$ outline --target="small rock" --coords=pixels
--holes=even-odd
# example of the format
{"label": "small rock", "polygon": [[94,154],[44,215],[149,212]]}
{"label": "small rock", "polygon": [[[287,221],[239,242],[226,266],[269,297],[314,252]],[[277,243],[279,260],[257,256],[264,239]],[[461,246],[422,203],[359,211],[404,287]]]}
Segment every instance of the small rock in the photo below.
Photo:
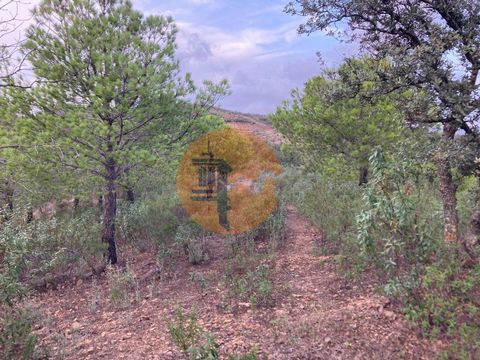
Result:
{"label": "small rock", "polygon": [[326,337],[324,340],[324,343],[329,344],[332,342],[331,338],[330,337]]}
{"label": "small rock", "polygon": [[391,320],[395,320],[396,316],[397,315],[393,312],[389,310],[385,310],[384,313],[384,314],[387,318]]}
{"label": "small rock", "polygon": [[81,278],[77,280],[76,285],[77,286],[81,286],[83,284],[83,280]]}
{"label": "small rock", "polygon": [[73,322],[71,327],[72,331],[77,331],[81,330],[82,326],[79,322],[75,321]]}

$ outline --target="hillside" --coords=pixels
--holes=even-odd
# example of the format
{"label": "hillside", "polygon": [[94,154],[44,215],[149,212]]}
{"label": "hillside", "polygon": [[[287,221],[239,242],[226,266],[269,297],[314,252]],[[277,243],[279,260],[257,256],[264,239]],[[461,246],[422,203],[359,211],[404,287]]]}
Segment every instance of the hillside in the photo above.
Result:
{"label": "hillside", "polygon": [[[43,316],[35,332],[40,344],[50,349],[52,358],[79,359],[181,359],[182,355],[169,337],[166,319],[173,319],[176,306],[180,306],[187,311],[195,308],[200,326],[213,334],[219,346],[220,358],[226,359],[228,355],[244,353],[256,347],[259,359],[428,359],[433,357],[442,344],[421,339],[409,326],[397,309],[384,297],[375,292],[376,285],[366,276],[349,281],[337,270],[335,256],[318,256],[318,247],[322,246],[320,233],[300,216],[295,207],[288,205],[285,239],[274,257],[266,257],[268,244],[260,238],[255,241],[254,257],[231,258],[224,239],[217,237],[208,238],[209,261],[200,265],[191,265],[186,260],[178,259],[174,267],[167,272],[158,272],[155,254],[148,250],[142,253],[123,247],[121,257],[126,260],[121,266],[129,274],[133,286],[129,288],[127,297],[120,306],[112,296],[116,282],[115,271],[96,278],[78,279],[72,283],[65,283],[32,297],[28,304]],[[254,266],[246,272],[264,265],[270,269],[272,288],[265,305],[256,305],[247,299],[233,296],[225,276],[233,265],[242,275],[242,266]],[[246,115],[239,115],[240,121],[230,118],[229,125],[267,137],[274,133],[269,126],[267,135],[264,130],[267,125]]]}

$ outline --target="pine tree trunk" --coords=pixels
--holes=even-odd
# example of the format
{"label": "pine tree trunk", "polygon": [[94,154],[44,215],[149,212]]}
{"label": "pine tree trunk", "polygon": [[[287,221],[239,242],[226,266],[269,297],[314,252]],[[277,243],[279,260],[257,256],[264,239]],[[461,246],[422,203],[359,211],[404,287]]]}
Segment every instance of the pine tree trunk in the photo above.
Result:
{"label": "pine tree trunk", "polygon": [[115,167],[112,160],[106,168],[107,172],[107,182],[103,202],[103,218],[102,241],[108,245],[107,259],[111,264],[115,264],[117,260],[115,237],[116,206],[117,208],[116,199],[116,188],[115,179],[116,181]]}
{"label": "pine tree trunk", "polygon": [[[449,165],[447,150],[443,147],[435,158],[439,182],[439,188],[443,204],[444,224],[444,242],[454,242],[458,240],[458,216],[456,208],[457,204],[456,193],[456,186],[452,177],[450,163]],[[446,145],[453,139],[456,131],[456,129],[448,124],[445,124],[443,131],[443,139]]]}

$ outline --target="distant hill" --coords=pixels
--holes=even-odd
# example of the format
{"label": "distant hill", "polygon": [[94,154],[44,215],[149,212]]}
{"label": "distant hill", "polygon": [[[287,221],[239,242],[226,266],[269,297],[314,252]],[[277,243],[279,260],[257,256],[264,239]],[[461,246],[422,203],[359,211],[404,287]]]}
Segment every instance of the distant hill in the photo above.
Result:
{"label": "distant hill", "polygon": [[225,120],[225,122],[250,123],[257,124],[255,123],[271,124],[266,115],[255,114],[243,113],[236,111],[228,110],[216,107],[211,109],[209,113],[220,116]]}
{"label": "distant hill", "polygon": [[269,143],[278,145],[285,141],[283,137],[277,133],[266,115],[253,114],[249,114],[218,108],[212,108],[209,113],[222,117],[226,123],[235,128],[255,135],[263,139]]}

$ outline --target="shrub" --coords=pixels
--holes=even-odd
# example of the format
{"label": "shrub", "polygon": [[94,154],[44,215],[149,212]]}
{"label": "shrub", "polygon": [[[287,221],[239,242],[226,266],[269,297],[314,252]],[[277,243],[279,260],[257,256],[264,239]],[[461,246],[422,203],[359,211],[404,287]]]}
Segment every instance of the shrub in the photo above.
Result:
{"label": "shrub", "polygon": [[272,271],[273,265],[261,261],[264,258],[260,255],[256,255],[246,256],[238,255],[231,260],[225,271],[223,282],[228,288],[227,296],[232,299],[239,301],[248,301],[253,307],[260,306],[272,306],[274,303],[273,292]]}
{"label": "shrub", "polygon": [[117,307],[121,307],[125,306],[129,304],[131,299],[132,292],[135,296],[134,300],[137,300],[138,296],[138,283],[135,275],[128,265],[125,270],[114,267],[107,267],[107,277],[110,287],[110,298],[113,305]]}
{"label": "shrub", "polygon": [[0,318],[0,353],[2,353],[5,359],[28,359],[33,357],[36,343],[36,339],[32,332],[32,328],[35,318],[34,314],[28,309],[24,308],[16,309],[7,306],[2,311]]}
{"label": "shrub", "polygon": [[314,226],[322,233],[321,241],[314,250],[319,251],[330,251],[336,253],[349,253],[351,246],[355,247],[352,240],[356,233],[356,223],[355,218],[357,211],[360,207],[361,189],[355,182],[338,178],[329,178],[318,173],[307,173],[298,168],[286,167],[279,181],[281,194],[290,203],[294,204],[302,215],[309,219]]}
{"label": "shrub", "polygon": [[174,320],[167,320],[167,325],[170,336],[175,345],[181,350],[187,359],[194,360],[211,360],[218,359],[217,345],[212,335],[206,332],[199,326],[196,313],[194,310],[187,314],[186,315],[180,307],[176,307]]}
{"label": "shrub", "polygon": [[55,281],[56,277],[83,275],[86,268],[95,272],[106,246],[100,240],[100,225],[96,219],[93,211],[85,211],[76,214],[36,220],[26,225],[22,219],[22,212],[18,211],[0,232],[0,251],[3,255],[2,260],[3,264],[0,274],[0,283],[8,280],[9,286],[2,287],[2,297],[9,296],[5,293],[20,291],[22,282],[27,285],[40,286]]}
{"label": "shrub", "polygon": [[170,244],[173,242],[178,225],[179,226],[182,217],[178,201],[175,196],[167,192],[163,192],[146,198],[140,199],[133,204],[126,202],[121,203],[118,210],[118,223],[119,233],[124,240],[134,245],[143,250],[153,247],[157,248],[165,244]]}
{"label": "shrub", "polygon": [[416,164],[410,160],[396,158],[389,162],[382,150],[378,149],[370,157],[371,171],[371,178],[364,190],[363,201],[364,205],[362,210],[357,217],[358,241],[364,257],[379,268],[384,280],[388,282],[385,288],[390,295],[394,295],[405,290],[409,291],[415,288],[422,269],[431,255],[438,249],[442,231],[441,214],[438,201],[433,197],[431,187],[416,170]]}
{"label": "shrub", "polygon": [[178,227],[175,237],[175,244],[180,247],[188,258],[188,261],[193,265],[202,263],[209,260],[207,248],[207,240],[209,233],[197,224],[191,220],[187,220]]}
{"label": "shrub", "polygon": [[406,314],[409,319],[418,323],[424,332],[433,336],[444,334],[452,341],[452,346],[444,353],[445,358],[474,359],[480,357],[480,304],[478,300],[480,296],[480,263],[468,268],[464,267],[456,252],[446,248],[437,254],[437,259],[433,264],[426,267],[424,275],[417,291],[417,296],[406,307]]}
{"label": "shrub", "polygon": [[286,233],[287,211],[286,204],[282,197],[280,198],[278,206],[275,212],[269,216],[269,217],[260,227],[259,232],[262,233],[262,232],[266,234],[271,252],[275,252],[277,249],[283,245],[286,237]]}
{"label": "shrub", "polygon": [[257,360],[258,358],[257,352],[256,348],[252,348],[248,353],[240,355],[233,355],[229,356],[228,360]]}

